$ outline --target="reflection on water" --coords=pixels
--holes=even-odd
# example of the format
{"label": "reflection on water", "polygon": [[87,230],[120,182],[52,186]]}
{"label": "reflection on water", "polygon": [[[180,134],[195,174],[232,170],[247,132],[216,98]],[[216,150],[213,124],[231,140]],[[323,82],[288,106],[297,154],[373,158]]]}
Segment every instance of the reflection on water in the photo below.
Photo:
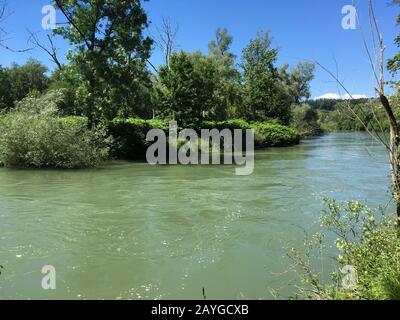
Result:
{"label": "reflection on water", "polygon": [[[296,147],[264,150],[257,153],[254,175],[246,177],[236,176],[230,166],[174,166],[152,167],[142,164],[117,162],[95,170],[73,171],[44,171],[0,169],[0,264],[4,266],[0,280],[0,298],[133,299],[201,299],[203,286],[209,299],[234,299],[240,295],[250,298],[271,298],[270,289],[280,289],[282,294],[292,294],[293,275],[284,273],[288,264],[283,247],[289,242],[301,245],[304,229],[309,230],[315,224],[322,208],[322,197],[328,196],[343,200],[353,198],[367,200],[370,206],[384,204],[388,197],[387,157],[383,148],[361,133],[336,133],[307,141]],[[57,271],[57,290],[49,292],[41,289],[41,268],[45,265],[54,265]]]}

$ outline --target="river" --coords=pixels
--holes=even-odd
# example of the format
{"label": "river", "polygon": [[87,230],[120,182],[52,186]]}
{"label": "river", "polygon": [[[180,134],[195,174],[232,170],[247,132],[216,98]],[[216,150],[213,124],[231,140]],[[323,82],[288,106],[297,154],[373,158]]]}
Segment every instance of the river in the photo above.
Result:
{"label": "river", "polygon": [[[294,293],[295,275],[287,272],[290,262],[285,257],[287,243],[301,247],[303,240],[303,230],[310,230],[318,225],[318,218],[323,208],[322,199],[327,196],[342,200],[350,199],[367,200],[370,207],[387,203],[389,184],[387,158],[384,148],[371,140],[366,133],[334,133],[302,142],[300,146],[278,149],[268,149],[257,152],[254,175],[244,177],[236,176],[232,166],[166,166],[154,167],[138,163],[114,162],[98,169],[69,171],[47,170],[18,170],[0,169],[0,266],[0,298],[25,299],[201,299],[203,287],[208,299],[272,298],[271,290],[278,290],[284,297]],[[41,268],[49,264],[56,268],[57,290],[43,290]]]}

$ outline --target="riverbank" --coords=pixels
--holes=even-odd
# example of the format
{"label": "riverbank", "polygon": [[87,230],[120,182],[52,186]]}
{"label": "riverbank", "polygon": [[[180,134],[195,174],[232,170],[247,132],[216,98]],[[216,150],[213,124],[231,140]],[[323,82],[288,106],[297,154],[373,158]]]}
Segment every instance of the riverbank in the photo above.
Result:
{"label": "riverbank", "polygon": [[[88,128],[88,119],[83,117],[62,117],[58,116],[55,106],[50,105],[47,109],[42,110],[40,100],[33,98],[28,101],[21,103],[19,109],[0,117],[0,165],[13,168],[58,168],[71,169],[93,167],[109,159],[134,160],[146,160],[146,152],[151,144],[147,139],[147,135],[151,129],[158,129],[164,131],[168,142],[169,124],[168,120],[146,120],[133,118],[127,119],[116,119],[108,123]],[[292,146],[300,143],[300,136],[296,130],[275,122],[259,122],[249,123],[243,120],[230,120],[222,122],[205,122],[198,128],[192,128],[198,132],[202,129],[230,130],[233,138],[235,130],[242,130],[244,134],[248,128],[254,130],[256,149]],[[179,146],[186,144],[186,140],[178,141]],[[210,148],[213,148],[212,141],[208,141]],[[223,142],[220,147],[224,147]]]}
{"label": "riverbank", "polygon": [[[147,133],[152,129],[160,129],[164,131],[168,137],[169,121],[157,120],[125,119],[115,119],[108,127],[110,133],[115,140],[115,146],[112,151],[113,158],[128,160],[143,160],[146,156],[146,151],[151,143],[145,140]],[[249,123],[243,120],[238,119],[221,122],[204,122],[200,128],[194,128],[198,133],[202,129],[213,130],[215,129],[221,132],[226,129],[231,131],[233,137],[234,130],[241,130],[244,132],[248,129],[253,129],[255,137],[255,148],[260,149],[270,147],[284,147],[296,145],[300,143],[300,135],[293,129],[279,124],[275,122],[263,122]],[[181,145],[186,142],[180,142]]]}
{"label": "riverbank", "polygon": [[[305,242],[305,254],[299,254],[296,249],[289,250],[288,254],[293,260],[295,268],[305,275],[302,278],[303,286],[299,287],[300,293],[300,299],[323,300],[400,300],[400,245],[399,230],[395,212],[387,209],[371,209],[365,204],[354,200],[342,203],[329,198],[325,199],[326,208],[321,218],[321,230],[312,236],[308,236]],[[310,260],[311,255],[315,258],[322,255],[322,248],[335,244],[338,252],[335,259],[336,269],[329,282],[325,282],[320,276],[321,272]],[[334,242],[329,240],[332,235],[338,237]]]}

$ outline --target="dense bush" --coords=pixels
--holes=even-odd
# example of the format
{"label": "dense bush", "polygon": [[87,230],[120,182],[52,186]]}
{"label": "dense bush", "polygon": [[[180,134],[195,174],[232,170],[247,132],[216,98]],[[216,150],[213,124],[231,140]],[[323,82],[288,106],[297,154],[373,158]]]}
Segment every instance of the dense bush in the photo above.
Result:
{"label": "dense bush", "polygon": [[[169,124],[167,120],[153,120],[131,119],[114,119],[108,126],[109,132],[114,138],[115,141],[112,153],[114,157],[118,158],[134,160],[145,160],[147,148],[152,144],[146,141],[146,135],[152,129],[160,129],[168,133]],[[255,144],[257,148],[272,147],[278,147],[294,145],[299,143],[300,137],[295,130],[274,122],[249,124],[249,123],[241,119],[218,122],[214,122],[206,121],[201,125],[201,129],[216,129],[220,131],[227,129],[233,130],[238,129],[244,130],[253,128],[255,131]]]}
{"label": "dense bush", "polygon": [[[367,129],[372,132],[389,132],[389,124],[384,110],[381,105],[379,100],[373,99],[368,100],[364,99],[365,100],[359,100],[339,101],[334,105],[335,109],[331,111],[322,110],[318,110],[320,126],[326,131],[366,131]],[[394,107],[394,112],[396,117],[400,117],[397,99],[397,93],[390,98],[391,102]]]}
{"label": "dense bush", "polygon": [[244,130],[249,129],[254,129],[255,139],[255,144],[256,148],[275,147],[279,147],[295,145],[300,142],[300,137],[296,130],[272,121],[270,122],[256,122],[251,124],[243,120],[237,119],[239,120],[232,120],[220,122],[204,122],[202,127],[206,129],[212,129],[214,128],[219,130],[228,129],[232,130],[236,129],[240,129]]}
{"label": "dense bush", "polygon": [[61,94],[57,92],[52,92],[42,97],[38,98],[29,97],[18,103],[15,109],[0,118],[0,163],[7,167],[65,168],[78,168],[95,166],[108,157],[108,146],[111,141],[107,138],[105,129],[100,128],[88,129],[87,118],[73,117],[62,118],[57,115],[57,97]]}
{"label": "dense bush", "polygon": [[147,148],[149,147],[150,143],[146,141],[147,133],[152,129],[159,129],[167,131],[168,129],[168,122],[161,120],[148,120],[136,119],[130,118],[132,119],[114,119],[108,126],[109,133],[114,137],[115,141],[112,151],[112,156],[119,158],[133,160],[141,160],[145,159]]}
{"label": "dense bush", "polygon": [[317,135],[323,133],[323,131],[318,123],[319,117],[318,111],[306,104],[301,105],[296,105],[293,109],[293,114],[291,124],[291,126],[297,130],[302,137],[308,137]]}
{"label": "dense bush", "polygon": [[266,122],[262,122],[258,123],[254,123],[253,127],[255,131],[255,142],[256,148],[275,147],[282,147],[294,145],[300,143],[300,137],[296,130],[276,123]]}
{"label": "dense bush", "polygon": [[46,77],[47,68],[37,60],[29,59],[25,64],[21,66],[15,63],[12,64],[11,67],[5,69],[0,67],[0,110],[4,109],[8,110],[13,107],[15,101],[19,101],[26,97],[30,92],[43,92],[47,89],[49,82],[47,75]]}
{"label": "dense bush", "polygon": [[254,121],[265,121],[271,118],[278,119],[284,124],[289,124],[291,116],[291,104],[293,100],[286,85],[280,79],[276,63],[278,56],[278,49],[272,48],[272,38],[268,32],[259,32],[256,38],[252,39],[247,47],[243,49],[241,65],[243,72],[243,86],[244,106],[245,108],[243,116]]}
{"label": "dense bush", "polygon": [[186,128],[198,126],[215,105],[215,98],[214,94],[216,87],[215,78],[217,74],[217,66],[211,58],[202,55],[198,53],[194,54],[189,54],[182,51],[179,53],[174,53],[171,57],[169,66],[161,67],[159,71],[160,82],[162,86],[159,91],[159,102],[162,116],[172,117]]}
{"label": "dense bush", "polygon": [[[380,215],[363,204],[356,201],[351,201],[342,205],[331,199],[326,199],[327,208],[322,217],[323,230],[312,237],[312,241],[305,241],[307,252],[304,257],[292,249],[290,255],[295,260],[295,264],[303,269],[304,273],[303,283],[307,284],[301,290],[301,298],[336,300],[400,300],[400,242],[399,231],[394,218],[390,218],[382,211]],[[326,237],[332,238],[332,234],[339,238],[334,242],[339,252],[336,259],[337,265],[337,271],[332,274],[332,284],[325,284],[322,280],[322,273],[315,272],[309,257],[316,257],[317,252],[321,253],[327,246],[324,241]],[[352,266],[356,271],[355,288],[346,288],[342,286],[343,276],[341,270],[347,266]]]}
{"label": "dense bush", "polygon": [[202,129],[207,129],[211,130],[212,129],[216,129],[220,131],[226,129],[234,130],[237,129],[245,130],[247,129],[251,129],[251,125],[246,121],[241,119],[232,119],[234,120],[230,120],[218,122],[206,121],[202,123]]}

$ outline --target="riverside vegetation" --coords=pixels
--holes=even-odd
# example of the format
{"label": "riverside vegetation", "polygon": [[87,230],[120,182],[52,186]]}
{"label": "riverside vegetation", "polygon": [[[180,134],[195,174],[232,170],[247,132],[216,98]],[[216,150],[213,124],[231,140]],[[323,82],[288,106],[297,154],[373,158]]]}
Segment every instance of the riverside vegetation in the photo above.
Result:
{"label": "riverside vegetation", "polygon": [[[254,128],[256,135],[256,143],[259,148],[275,146],[282,147],[299,143],[300,137],[295,125],[303,128],[300,122],[307,121],[309,114],[301,115],[302,102],[310,97],[310,82],[313,78],[314,64],[303,62],[290,69],[288,65],[278,67],[276,63],[279,52],[273,45],[271,35],[266,32],[259,32],[243,51],[240,62],[230,50],[233,39],[226,29],[217,29],[215,40],[210,42],[208,55],[198,52],[172,51],[166,57],[166,62],[156,70],[148,62],[156,40],[143,35],[149,24],[140,0],[130,0],[121,4],[117,1],[110,1],[95,8],[84,5],[87,1],[54,1],[55,5],[65,14],[68,21],[75,21],[74,25],[62,25],[54,31],[54,36],[62,37],[71,45],[66,64],[61,64],[56,56],[51,55],[56,67],[48,77],[48,69],[38,61],[32,59],[22,66],[15,64],[8,68],[0,68],[0,109],[2,113],[0,148],[0,163],[8,167],[52,167],[63,168],[95,166],[108,158],[143,159],[145,155],[145,132],[153,128],[162,128],[171,120],[176,120],[181,127],[199,130],[204,127],[225,127],[233,129]],[[44,115],[39,111],[48,109],[52,95],[58,97],[57,112]],[[24,105],[35,104],[29,115],[17,109],[22,100]],[[57,126],[57,147],[47,147],[54,133]],[[36,140],[16,146],[33,132]],[[101,23],[106,31],[101,35],[95,31]],[[45,117],[52,129],[43,125],[40,117]],[[123,17],[129,11],[132,18],[127,24]],[[105,17],[106,23],[97,17],[96,12]],[[80,130],[76,140],[72,132]],[[87,131],[83,130],[83,122],[87,122]],[[82,143],[81,147],[71,145],[77,142]],[[20,127],[16,121],[26,121]]]}
{"label": "riverside vegetation", "polygon": [[[400,300],[400,241],[396,220],[382,209],[376,210],[369,209],[366,205],[357,201],[351,201],[341,204],[330,198],[325,198],[326,209],[321,217],[321,230],[313,235],[305,238],[305,251],[299,251],[295,248],[291,248],[288,255],[293,262],[293,267],[302,271],[301,279],[303,284],[300,289],[298,298],[304,299],[331,300]],[[332,273],[330,283],[327,283],[321,271],[316,271],[315,261],[328,250],[333,238],[337,238],[335,242],[337,254],[335,259],[337,270]],[[353,267],[356,273],[354,275],[355,287],[346,288],[342,286],[343,276],[342,271],[347,265]]]}

